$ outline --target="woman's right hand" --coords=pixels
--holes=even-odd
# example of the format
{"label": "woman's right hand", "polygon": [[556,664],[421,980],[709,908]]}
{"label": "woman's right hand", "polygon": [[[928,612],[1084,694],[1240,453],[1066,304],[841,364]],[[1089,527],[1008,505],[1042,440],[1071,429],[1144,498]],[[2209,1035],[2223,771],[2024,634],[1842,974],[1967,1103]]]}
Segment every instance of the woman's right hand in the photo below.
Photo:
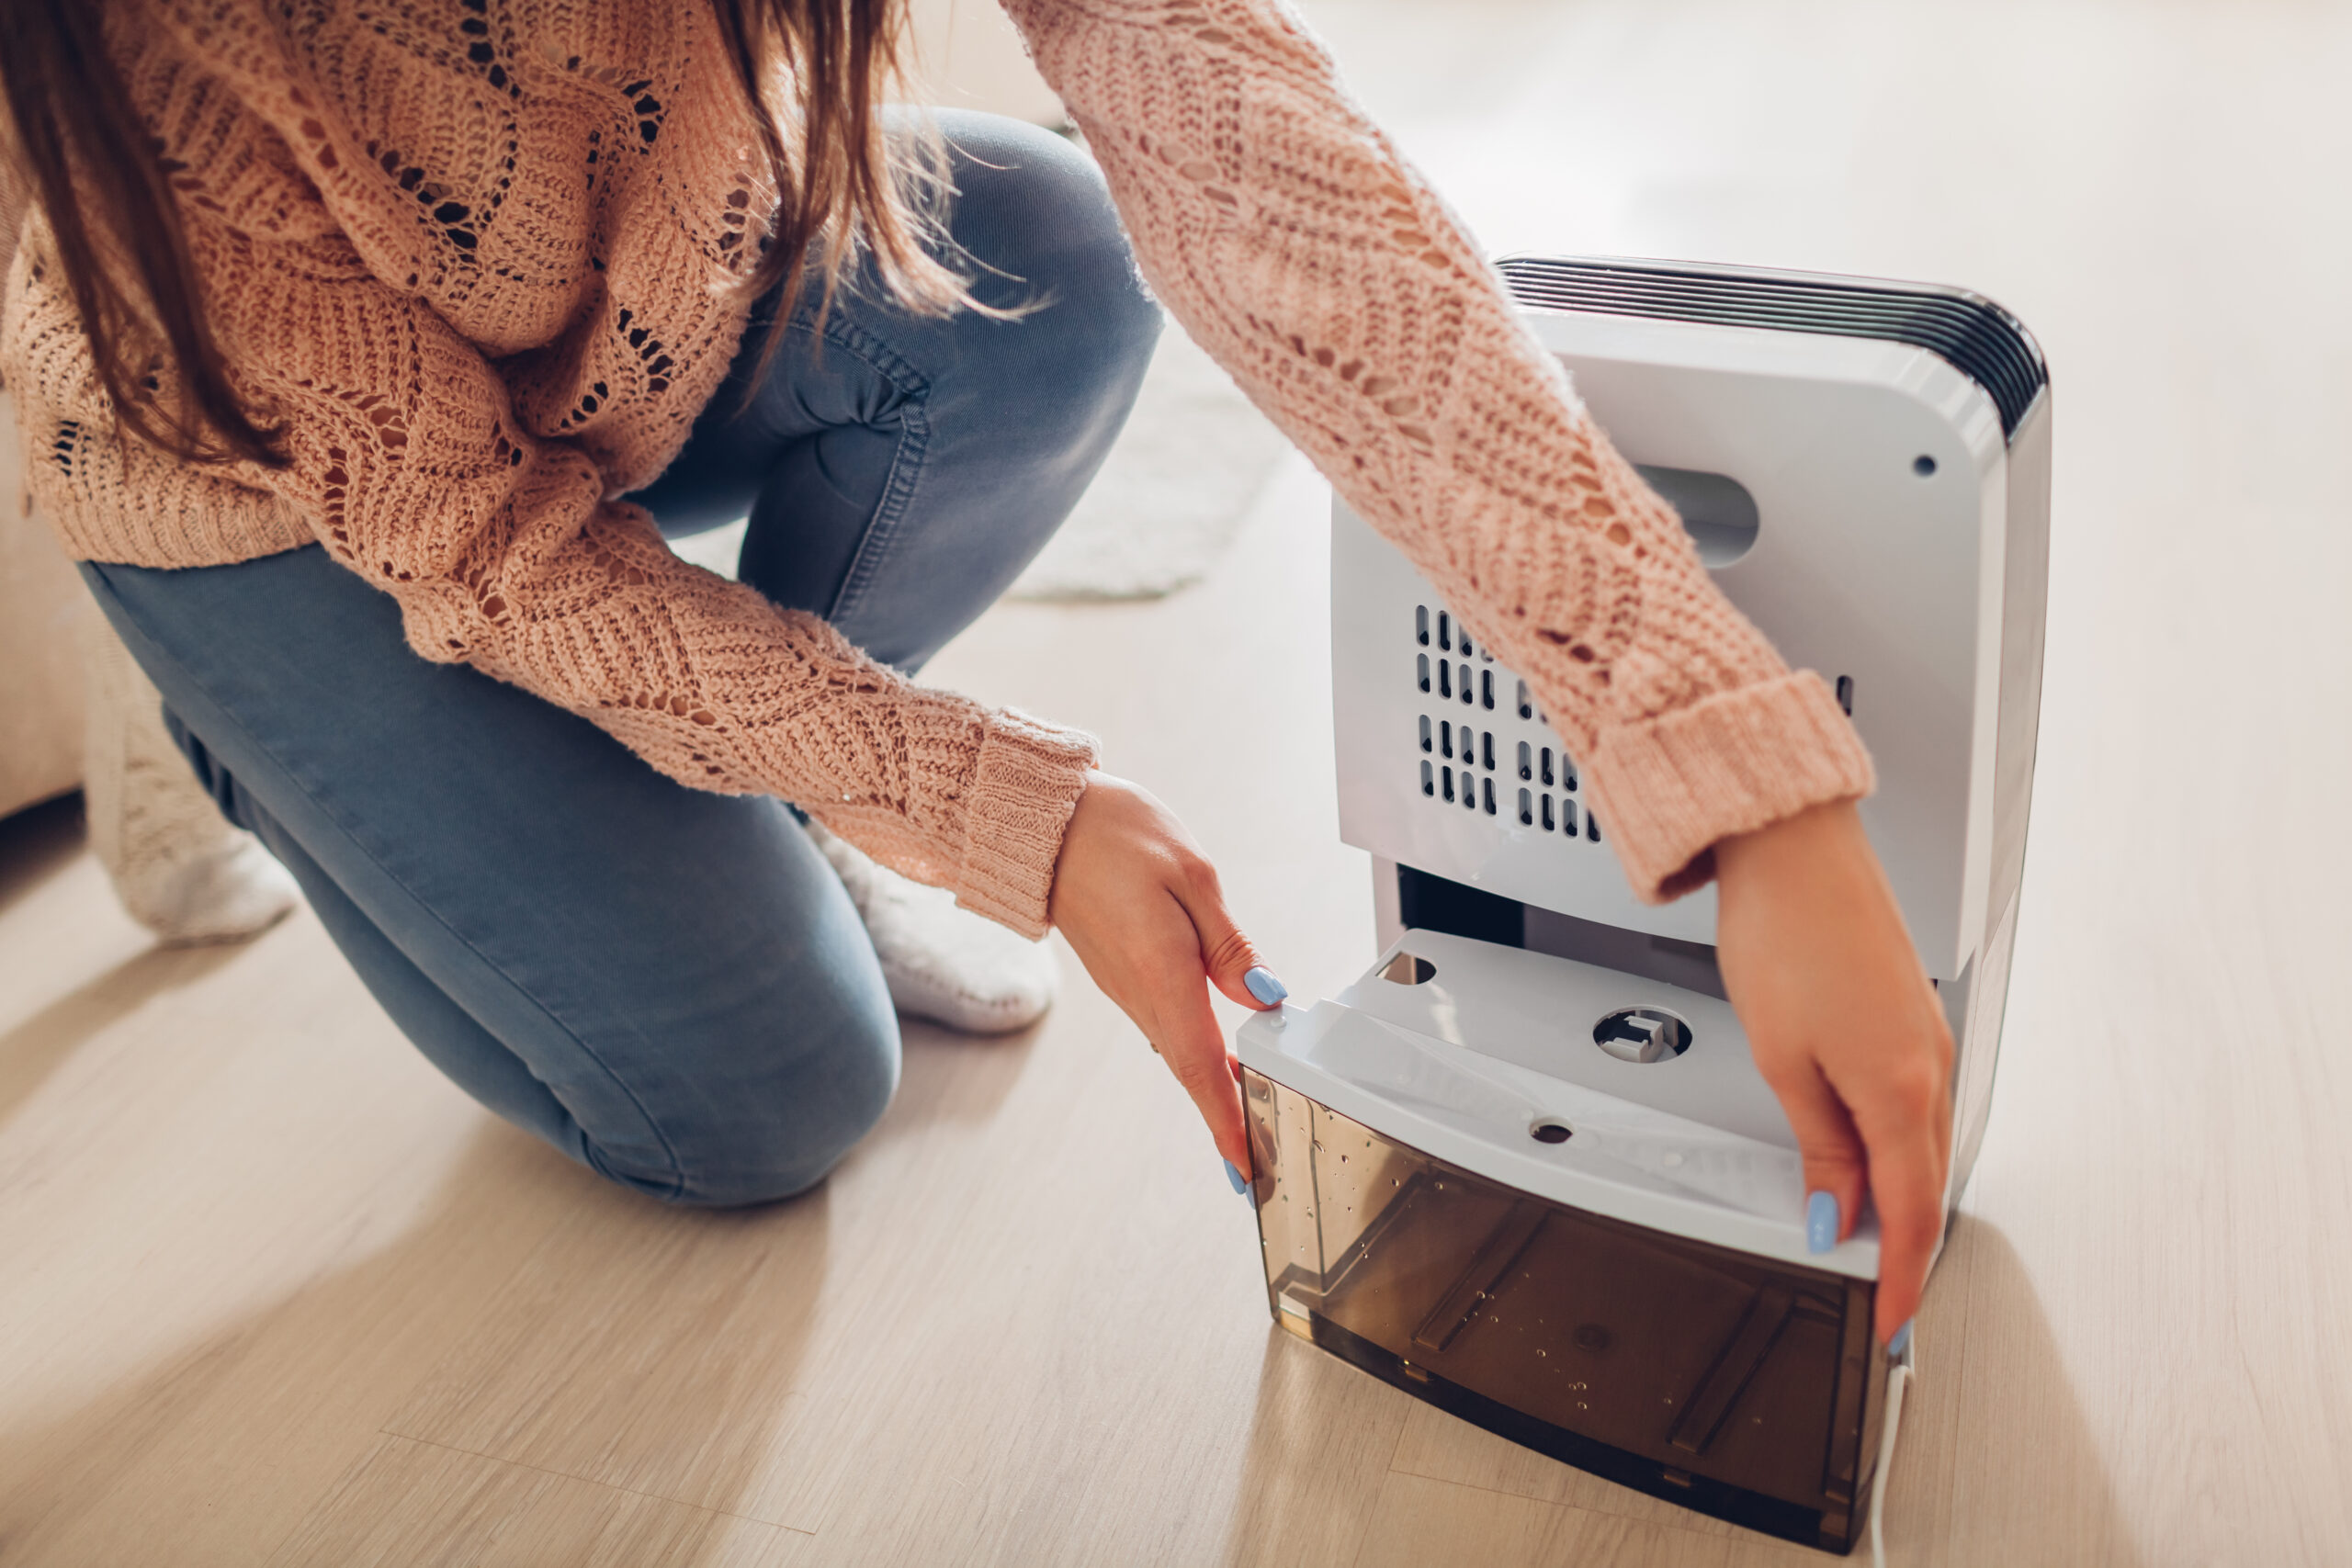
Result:
{"label": "woman's right hand", "polygon": [[1939,1238],[1951,1154],[1952,1043],[1942,1010],[1904,926],[1901,911],[1852,804],[1820,807],[1714,847],[1719,877],[1718,956],[1729,997],[1748,1036],[1757,1065],[1780,1099],[1798,1139],[1808,1192],[1808,1239],[1818,1252],[1850,1235],[1867,1195],[1879,1220],[1878,1337],[1890,1341],[1911,1321]]}
{"label": "woman's right hand", "polygon": [[[1283,992],[1226,908],[1216,871],[1171,812],[1133,783],[1097,772],[1091,773],[1066,830],[1049,903],[1049,914],[1100,987],[1128,1014],[1190,1095],[1225,1160],[1247,1179],[1252,1168],[1235,1061],[1211,1008],[1207,986],[1256,1010],[1278,1006]],[[1252,994],[1249,977],[1255,969],[1265,996]]]}

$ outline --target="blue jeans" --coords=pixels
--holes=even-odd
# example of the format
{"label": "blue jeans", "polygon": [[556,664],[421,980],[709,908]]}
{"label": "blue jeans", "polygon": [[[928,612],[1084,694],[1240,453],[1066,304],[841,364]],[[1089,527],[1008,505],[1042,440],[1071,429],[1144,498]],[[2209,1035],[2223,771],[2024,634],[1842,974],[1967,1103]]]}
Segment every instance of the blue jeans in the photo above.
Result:
{"label": "blue jeans", "polygon": [[[85,579],[164,697],[168,723],[221,808],[289,867],[325,928],[388,1013],[434,1064],[482,1104],[606,1176],[669,1201],[725,1206],[781,1198],[813,1185],[880,1117],[899,1080],[898,1023],[871,946],[843,888],[782,801],[702,794],[660,775],[589,722],[464,667],[429,664],[407,649],[394,604],[312,547],[238,565],[180,570],[85,565]],[[989,605],[1064,519],[1105,456],[1132,403],[1159,329],[1093,165],[1057,137],[993,117],[942,113],[956,152],[953,237],[987,267],[975,292],[992,304],[1044,303],[1017,321],[918,318],[845,293],[820,329],[803,312],[744,407],[752,344],[669,472],[642,496],[669,531],[690,532],[751,514],[740,575],[779,604],[820,612],[876,656],[912,670]]]}

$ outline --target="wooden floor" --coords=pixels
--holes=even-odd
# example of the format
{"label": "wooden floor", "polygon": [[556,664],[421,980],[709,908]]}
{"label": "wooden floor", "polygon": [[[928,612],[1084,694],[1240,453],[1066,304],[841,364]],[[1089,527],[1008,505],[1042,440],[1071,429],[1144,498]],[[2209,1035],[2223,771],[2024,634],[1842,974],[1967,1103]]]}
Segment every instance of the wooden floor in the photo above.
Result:
{"label": "wooden floor", "polygon": [[[2057,507],[2042,756],[2007,1047],[1983,1162],[1918,1325],[1922,1374],[1892,1482],[1889,1560],[1913,1564],[2352,1562],[2352,295],[2346,283],[2352,24],[2343,6],[1328,0],[1311,6],[1366,95],[1495,248],[1695,255],[1951,279],[1994,293],[2041,334],[2058,389]],[[67,806],[0,825],[0,1564],[1794,1564],[1812,1556],[1600,1483],[1460,1425],[1270,1329],[1249,1214],[1158,1060],[1080,975],[1041,1030],[992,1044],[913,1032],[902,1093],[884,1125],[817,1196],[760,1213],[677,1214],[605,1187],[479,1111],[407,1048],[306,916],[239,950],[157,952],[116,909]],[[1334,840],[1317,482],[1290,470],[1209,583],[1154,606],[1000,609],[939,661],[941,680],[1098,728],[1115,764],[1170,799],[1224,863],[1235,902],[1295,992],[1329,991],[1371,955],[1365,862]]]}

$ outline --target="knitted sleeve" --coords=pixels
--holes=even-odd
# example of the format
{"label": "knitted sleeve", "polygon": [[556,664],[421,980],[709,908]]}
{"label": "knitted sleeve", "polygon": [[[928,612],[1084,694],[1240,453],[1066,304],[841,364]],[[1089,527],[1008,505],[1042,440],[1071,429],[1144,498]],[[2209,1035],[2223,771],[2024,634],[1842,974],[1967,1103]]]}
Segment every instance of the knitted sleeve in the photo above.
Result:
{"label": "knitted sleeve", "polygon": [[1716,840],[1871,788],[1868,754],[1817,674],[1791,673],[1763,637],[1714,589],[1674,513],[1634,472],[1576,401],[1562,368],[1515,317],[1500,281],[1438,198],[1343,92],[1328,54],[1280,0],[1005,0],[1046,77],[1062,96],[1105,171],[1148,280],[1198,342],[1317,464],[1349,504],[1404,550],[1489,647],[1531,682],[1574,753],[1636,893],[1661,901],[1708,880]]}
{"label": "knitted sleeve", "polygon": [[333,557],[398,601],[409,643],[427,660],[464,662],[593,720],[666,774],[702,790],[779,795],[894,868],[956,890],[965,905],[1032,936],[1042,933],[1060,838],[1096,752],[1091,738],[911,682],[861,653],[818,616],[779,609],[755,592],[679,560],[641,508],[604,499],[598,468],[575,447],[526,434],[493,367],[434,311],[379,281],[338,233],[273,241],[198,224],[193,241],[214,327],[247,394],[283,423],[289,467],[247,478],[292,503]]}

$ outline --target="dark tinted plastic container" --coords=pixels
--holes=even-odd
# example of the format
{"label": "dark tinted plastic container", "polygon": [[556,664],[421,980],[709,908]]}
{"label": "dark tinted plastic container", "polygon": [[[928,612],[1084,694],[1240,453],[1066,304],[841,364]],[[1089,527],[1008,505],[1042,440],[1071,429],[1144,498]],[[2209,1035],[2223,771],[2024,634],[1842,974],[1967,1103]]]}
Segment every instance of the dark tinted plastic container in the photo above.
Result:
{"label": "dark tinted plastic container", "polygon": [[1843,1553],[1865,1527],[1886,1364],[1870,1337],[1874,1282],[1795,1268],[1616,1221],[1505,1188],[1396,1143],[1258,1073],[1245,1069],[1244,1090],[1259,1177],[1255,1189],[1271,1307],[1283,1326],[1413,1395],[1497,1434],[1617,1483],[1774,1536]]}

